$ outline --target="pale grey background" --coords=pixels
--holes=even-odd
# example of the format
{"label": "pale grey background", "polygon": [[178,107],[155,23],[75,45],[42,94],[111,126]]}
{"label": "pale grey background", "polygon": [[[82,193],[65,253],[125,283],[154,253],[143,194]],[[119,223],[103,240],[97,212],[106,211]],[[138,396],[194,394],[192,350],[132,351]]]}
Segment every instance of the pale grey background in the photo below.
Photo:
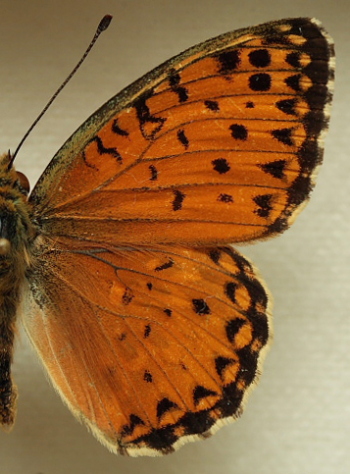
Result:
{"label": "pale grey background", "polygon": [[350,1],[295,0],[281,1],[266,0],[166,1],[149,1],[0,0],[0,105],[1,109],[0,132],[1,150],[14,149],[30,124],[79,58],[100,18],[106,13],[114,14],[114,20],[79,74],[63,93],[29,139],[15,163],[34,183],[64,140],[99,106],[126,85],[163,61],[191,45],[226,31],[279,18],[295,16],[314,16],[321,20],[335,39],[337,55],[336,91],[330,131],[326,145],[325,161],[310,203],[292,228],[284,235],[271,241],[241,249],[256,263],[274,296],[275,340],[267,359],[261,383],[251,396],[245,414],[237,423],[224,428],[208,441],[187,445],[173,455],[159,459],[132,459],[113,456],[77,423],[50,386],[24,333],[17,341],[14,374],[20,393],[17,423],[11,434],[0,433],[0,472],[4,474],[123,473],[240,474],[345,474],[350,472],[350,313],[349,178],[350,174],[349,19]]}

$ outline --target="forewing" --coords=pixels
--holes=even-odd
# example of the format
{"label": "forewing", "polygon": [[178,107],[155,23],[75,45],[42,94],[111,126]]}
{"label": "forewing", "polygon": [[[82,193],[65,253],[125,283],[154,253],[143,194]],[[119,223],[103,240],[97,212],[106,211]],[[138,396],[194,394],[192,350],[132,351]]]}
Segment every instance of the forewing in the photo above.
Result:
{"label": "forewing", "polygon": [[97,245],[85,244],[75,248],[75,240],[60,238],[55,243],[42,241],[42,255],[28,274],[29,291],[24,292],[22,301],[26,329],[43,362],[54,385],[75,416],[89,426],[94,434],[113,451],[133,455],[154,455],[167,453],[187,441],[207,436],[224,423],[240,415],[247,392],[257,379],[261,359],[269,339],[268,298],[250,263],[230,247],[206,248],[197,250],[178,247],[139,249],[101,248]]}
{"label": "forewing", "polygon": [[174,244],[209,245],[258,239],[281,232],[290,224],[312,189],[312,176],[322,157],[322,137],[328,121],[327,105],[331,99],[330,89],[333,79],[333,50],[330,40],[314,19],[295,19],[274,22],[226,34],[190,49],[151,72],[108,102],[80,128],[56,155],[34,190],[30,200],[35,206],[35,218],[40,224],[43,233],[124,245],[164,243]]}

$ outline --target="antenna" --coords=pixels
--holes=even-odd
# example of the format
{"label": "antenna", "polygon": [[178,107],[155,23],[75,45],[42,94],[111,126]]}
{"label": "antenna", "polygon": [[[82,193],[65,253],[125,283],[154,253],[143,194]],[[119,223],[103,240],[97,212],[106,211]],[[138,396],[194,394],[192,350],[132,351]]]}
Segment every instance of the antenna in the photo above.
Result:
{"label": "antenna", "polygon": [[72,71],[57,90],[53,95],[36,119],[25,134],[17,147],[9,162],[8,169],[12,169],[11,168],[16,157],[23,144],[33,129],[43,116],[59,94],[62,90],[75,74],[80,67],[84,61],[97,40],[101,33],[107,29],[112,19],[112,15],[105,15],[100,22],[92,39],[89,45],[79,61]]}

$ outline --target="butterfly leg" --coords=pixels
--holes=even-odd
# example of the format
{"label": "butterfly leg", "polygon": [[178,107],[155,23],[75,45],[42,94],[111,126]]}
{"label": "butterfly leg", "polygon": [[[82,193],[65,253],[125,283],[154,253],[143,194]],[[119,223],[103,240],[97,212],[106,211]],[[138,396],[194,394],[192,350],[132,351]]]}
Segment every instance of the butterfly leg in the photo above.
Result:
{"label": "butterfly leg", "polygon": [[9,324],[7,319],[5,317],[0,324],[0,424],[5,430],[9,430],[12,426],[14,422],[16,411],[17,388],[12,384],[11,369],[13,347],[14,333],[14,321]]}

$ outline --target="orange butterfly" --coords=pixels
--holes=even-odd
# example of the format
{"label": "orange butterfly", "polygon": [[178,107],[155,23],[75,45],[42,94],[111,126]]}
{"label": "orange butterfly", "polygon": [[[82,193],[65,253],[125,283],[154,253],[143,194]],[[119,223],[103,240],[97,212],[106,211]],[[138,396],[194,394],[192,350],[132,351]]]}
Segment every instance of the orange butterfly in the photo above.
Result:
{"label": "orange butterfly", "polygon": [[239,416],[248,393],[256,381],[271,333],[268,294],[250,262],[227,244],[269,238],[287,229],[308,197],[313,186],[313,174],[322,157],[322,139],[327,126],[333,76],[333,48],[331,40],[315,19],[291,19],[272,22],[228,33],[197,45],[156,68],[106,103],[81,126],[56,154],[27,200],[28,186],[7,155],[2,156],[0,178],[0,268],[1,275],[0,366],[0,421],[4,428],[13,426],[17,393],[10,376],[16,315],[22,313],[26,329],[57,391],[76,417],[87,425],[96,437],[112,451],[135,456],[166,454],[190,440],[203,438]]}

